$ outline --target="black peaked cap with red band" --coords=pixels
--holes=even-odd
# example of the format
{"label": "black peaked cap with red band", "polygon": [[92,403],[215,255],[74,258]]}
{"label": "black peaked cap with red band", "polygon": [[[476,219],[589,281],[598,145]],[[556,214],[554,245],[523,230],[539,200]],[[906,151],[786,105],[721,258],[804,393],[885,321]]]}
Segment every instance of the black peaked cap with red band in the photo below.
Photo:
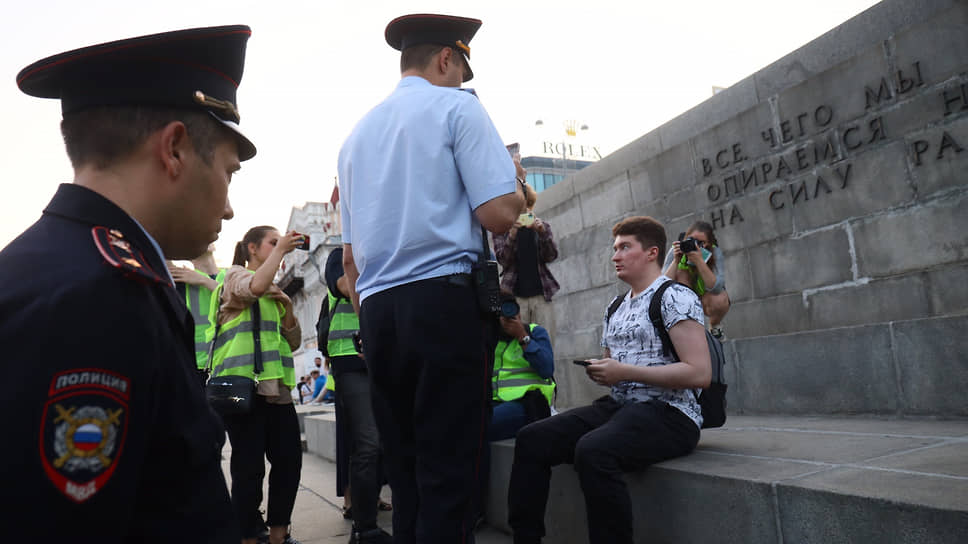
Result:
{"label": "black peaked cap with red band", "polygon": [[242,133],[238,125],[237,90],[243,74],[246,43],[252,32],[248,26],[235,25],[181,30],[126,39],[87,47],[55,55],[36,62],[21,70],[17,77],[17,84],[24,93],[35,97],[60,99],[64,115],[99,106],[156,106],[179,107],[206,111],[238,136],[240,161],[255,156],[256,148]]}
{"label": "black peaked cap with red band", "polygon": [[402,16],[395,19],[388,24],[385,31],[385,37],[388,44],[395,49],[402,51],[409,47],[424,44],[434,44],[447,46],[460,50],[466,61],[467,70],[464,78],[464,82],[470,81],[474,76],[469,64],[470,54],[469,43],[482,24],[482,20],[455,16],[432,14],[412,14]]}

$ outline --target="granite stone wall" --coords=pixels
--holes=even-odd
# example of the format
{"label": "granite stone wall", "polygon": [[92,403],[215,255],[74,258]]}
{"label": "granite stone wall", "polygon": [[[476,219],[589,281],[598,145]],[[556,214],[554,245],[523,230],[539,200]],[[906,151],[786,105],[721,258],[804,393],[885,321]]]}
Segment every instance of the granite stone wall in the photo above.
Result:
{"label": "granite stone wall", "polygon": [[610,227],[629,215],[651,215],[664,223],[671,238],[699,218],[713,224],[725,255],[728,290],[733,306],[725,321],[731,413],[868,414],[891,416],[968,417],[968,247],[968,2],[957,0],[886,0],[541,194],[536,212],[554,226],[561,257],[550,267],[563,287],[554,300],[558,331],[554,339],[559,409],[584,403],[607,391],[590,383],[570,359],[598,355],[603,311],[611,297],[625,289],[612,273]]}

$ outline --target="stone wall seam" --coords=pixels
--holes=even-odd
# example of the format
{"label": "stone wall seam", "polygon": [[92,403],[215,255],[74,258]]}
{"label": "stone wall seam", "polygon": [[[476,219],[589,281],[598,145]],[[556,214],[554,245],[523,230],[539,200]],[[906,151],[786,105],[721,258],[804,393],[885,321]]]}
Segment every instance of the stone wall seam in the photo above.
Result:
{"label": "stone wall seam", "polygon": [[905,215],[909,213],[914,212],[921,208],[935,208],[947,206],[949,203],[960,200],[968,196],[968,185],[943,190],[920,202],[912,202],[900,204],[872,212],[862,216],[856,216],[848,219],[848,221],[864,224],[887,217],[893,217],[899,215]]}
{"label": "stone wall seam", "polygon": [[782,520],[782,516],[780,514],[780,506],[778,494],[778,483],[775,481],[771,481],[770,485],[775,527],[777,536],[777,544],[784,544]]}
{"label": "stone wall seam", "polygon": [[897,57],[896,53],[897,45],[895,39],[898,30],[896,30],[892,33],[885,39],[884,39],[880,45],[887,64],[889,74],[893,74],[897,73]]}
{"label": "stone wall seam", "polygon": [[[797,231],[795,231],[788,236],[778,238],[785,238],[791,240],[798,240],[821,232],[840,229],[845,227],[849,222],[850,218],[836,222],[808,229]],[[763,244],[757,244],[758,246]]]}
{"label": "stone wall seam", "polygon": [[852,278],[853,277],[855,281],[859,279],[859,268],[857,260],[857,254],[853,229],[849,219],[845,223],[845,231],[848,241],[848,250],[850,257]]}
{"label": "stone wall seam", "polygon": [[866,277],[862,278],[855,278],[855,280],[828,285],[816,288],[802,289],[802,296],[804,308],[809,308],[809,297],[820,292],[830,291],[847,288],[857,287],[867,285],[873,278]]}
{"label": "stone wall seam", "polygon": [[[750,300],[754,300],[758,299],[756,287],[757,287],[754,277],[752,266],[747,266],[747,283],[750,287]],[[751,264],[751,257],[750,252],[752,248],[746,247],[740,251],[745,254],[746,262]]]}
{"label": "stone wall seam", "polygon": [[907,407],[904,403],[905,399],[902,375],[897,350],[897,343],[895,333],[894,321],[888,323],[888,330],[890,342],[890,352],[892,356],[892,361],[895,383],[897,398],[897,411],[896,415],[903,415]]}

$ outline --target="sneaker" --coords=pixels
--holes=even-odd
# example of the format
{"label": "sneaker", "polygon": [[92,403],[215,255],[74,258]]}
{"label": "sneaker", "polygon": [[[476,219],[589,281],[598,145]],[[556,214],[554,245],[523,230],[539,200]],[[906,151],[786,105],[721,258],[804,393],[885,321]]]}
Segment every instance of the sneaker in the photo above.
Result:
{"label": "sneaker", "polygon": [[351,533],[349,544],[393,544],[393,537],[385,531],[379,528],[375,528],[360,532],[354,529]]}

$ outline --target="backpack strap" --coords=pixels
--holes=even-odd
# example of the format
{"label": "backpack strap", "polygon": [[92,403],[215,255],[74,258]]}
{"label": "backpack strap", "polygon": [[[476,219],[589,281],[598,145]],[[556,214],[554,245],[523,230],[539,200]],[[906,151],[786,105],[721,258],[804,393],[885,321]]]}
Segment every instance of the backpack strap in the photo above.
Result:
{"label": "backpack strap", "polygon": [[326,342],[328,343],[329,336],[332,325],[332,321],[339,306],[341,301],[346,300],[349,304],[351,301],[341,295],[335,296],[335,301],[332,308],[330,307],[328,324],[326,334]]}
{"label": "backpack strap", "polygon": [[[317,338],[319,349],[326,357],[329,357],[328,350],[328,342],[333,319],[341,300],[351,301],[340,294],[334,296],[334,302],[332,306],[325,315],[322,310],[316,324]],[[329,305],[329,292],[327,289],[327,296],[324,304]],[[325,331],[322,329],[325,324]]]}
{"label": "backpack strap", "polygon": [[667,355],[671,353],[676,360],[680,360],[669,336],[668,332],[664,325],[661,312],[661,306],[662,298],[666,290],[675,282],[671,279],[661,284],[653,295],[648,309],[649,318],[655,328],[663,347],[663,354]]}
{"label": "backpack strap", "polygon": [[608,322],[617,309],[628,295],[632,291],[630,291],[625,294],[616,296],[610,304],[607,310],[606,315],[606,323]]}

